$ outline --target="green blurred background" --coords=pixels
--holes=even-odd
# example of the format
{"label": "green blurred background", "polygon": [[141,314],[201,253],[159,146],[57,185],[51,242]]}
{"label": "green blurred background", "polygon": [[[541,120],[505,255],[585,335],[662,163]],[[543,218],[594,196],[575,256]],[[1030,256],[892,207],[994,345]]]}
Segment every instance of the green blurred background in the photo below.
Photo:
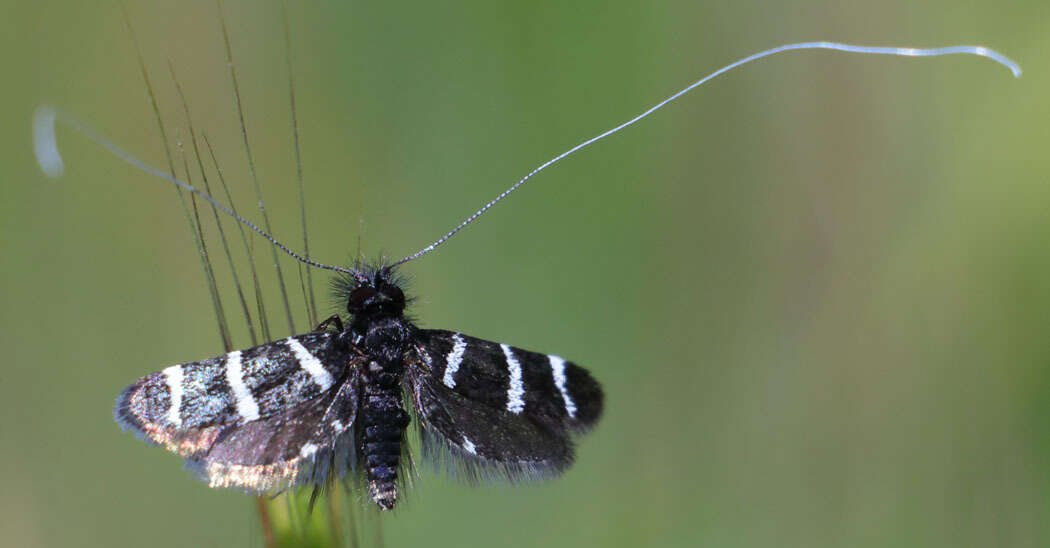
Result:
{"label": "green blurred background", "polygon": [[[607,389],[607,412],[597,431],[581,440],[577,465],[559,481],[521,487],[464,487],[424,469],[407,501],[381,524],[387,546],[1037,546],[1050,544],[1050,311],[1050,105],[1050,8],[1044,0],[1022,2],[782,2],[363,3],[289,7],[313,256],[342,263],[355,254],[402,256],[428,243],[537,164],[725,63],[769,46],[818,39],[916,47],[978,42],[1014,56],[1027,71],[1020,81],[989,61],[961,56],[922,60],[808,52],[767,59],[717,80],[638,126],[550,170],[432,256],[410,265],[420,323],[563,355],[588,367]],[[70,131],[58,133],[68,172],[59,182],[46,179],[33,162],[30,113],[43,102],[71,111],[154,167],[166,165],[129,36],[116,3],[7,1],[0,25],[6,82],[0,89],[2,287],[0,393],[0,544],[7,546],[235,546],[261,543],[251,498],[194,482],[176,458],[122,433],[110,418],[114,396],[143,373],[222,352],[198,258],[173,192]],[[128,3],[171,137],[188,133],[165,63],[172,60],[198,125],[214,142],[243,211],[255,214],[213,2]],[[259,174],[277,235],[300,248],[280,3],[230,2],[225,7]],[[217,245],[220,285],[239,346],[249,344]],[[271,269],[263,271],[274,336],[288,335]],[[308,328],[300,296],[293,291],[298,331]],[[257,239],[259,263],[267,266],[269,253]],[[326,275],[317,283],[327,309]]]}

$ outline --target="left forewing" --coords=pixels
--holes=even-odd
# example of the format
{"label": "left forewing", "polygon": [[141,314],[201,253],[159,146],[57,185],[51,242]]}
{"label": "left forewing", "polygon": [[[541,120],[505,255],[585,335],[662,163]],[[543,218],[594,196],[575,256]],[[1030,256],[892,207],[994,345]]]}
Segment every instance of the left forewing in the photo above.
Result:
{"label": "left forewing", "polygon": [[309,333],[203,361],[176,365],[144,377],[120,393],[114,414],[121,426],[185,458],[212,486],[239,486],[258,492],[272,491],[316,476],[315,453],[335,451],[338,439],[353,421],[357,396],[348,356],[334,347],[331,333]]}
{"label": "left forewing", "polygon": [[331,388],[346,370],[347,355],[334,349],[331,333],[310,333],[201,361],[175,365],[142,378],[120,393],[114,413],[116,421],[123,427],[182,456],[191,456],[208,449],[223,428],[231,425],[248,423],[272,416],[315,398]]}

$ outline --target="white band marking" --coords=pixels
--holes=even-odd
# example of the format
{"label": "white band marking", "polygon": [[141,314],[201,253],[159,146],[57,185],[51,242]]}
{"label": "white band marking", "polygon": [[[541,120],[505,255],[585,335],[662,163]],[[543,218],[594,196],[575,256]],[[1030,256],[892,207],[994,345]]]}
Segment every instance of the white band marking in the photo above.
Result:
{"label": "white band marking", "polygon": [[454,333],[452,337],[454,344],[453,348],[448,355],[446,359],[446,366],[443,378],[444,384],[450,388],[454,388],[456,383],[455,379],[455,375],[461,365],[464,353],[467,345],[460,334]]}
{"label": "white band marking", "polygon": [[555,384],[561,394],[564,401],[565,409],[570,418],[575,418],[577,408],[569,393],[566,385],[567,381],[565,373],[565,360],[559,356],[549,355],[549,359]]}
{"label": "white band marking", "polygon": [[235,399],[238,412],[246,421],[253,421],[259,419],[259,409],[250,391],[244,383],[241,359],[242,354],[240,350],[227,354],[226,361],[226,378],[227,382],[231,388]]}
{"label": "white band marking", "polygon": [[331,375],[323,366],[319,359],[309,352],[300,342],[293,338],[288,338],[284,341],[294,353],[301,367],[308,372],[316,384],[320,387],[321,391],[325,391],[334,384],[334,380]]}
{"label": "white band marking", "polygon": [[472,441],[465,437],[463,439],[463,449],[464,449],[471,454],[475,455],[477,454],[475,445]]}
{"label": "white band marking", "polygon": [[507,395],[507,410],[515,414],[519,414],[524,410],[525,404],[523,399],[524,391],[521,366],[508,344],[500,344],[507,361],[509,376],[509,385]]}
{"label": "white band marking", "polygon": [[181,406],[183,395],[183,389],[182,385],[183,379],[183,372],[180,365],[173,365],[163,370],[170,395],[170,405],[168,411],[168,422],[177,427],[181,426]]}
{"label": "white band marking", "polygon": [[302,446],[299,455],[304,458],[310,457],[318,451],[319,447],[312,443],[307,443]]}

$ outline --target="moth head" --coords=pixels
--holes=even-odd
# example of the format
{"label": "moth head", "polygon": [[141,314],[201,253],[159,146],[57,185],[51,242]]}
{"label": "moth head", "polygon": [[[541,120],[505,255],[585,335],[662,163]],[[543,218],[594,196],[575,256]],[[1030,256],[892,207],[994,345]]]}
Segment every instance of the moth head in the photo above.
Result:
{"label": "moth head", "polygon": [[350,314],[354,316],[366,315],[371,316],[397,316],[402,314],[405,308],[406,300],[403,291],[395,284],[387,280],[385,276],[378,274],[365,283],[361,283],[348,294],[347,309]]}

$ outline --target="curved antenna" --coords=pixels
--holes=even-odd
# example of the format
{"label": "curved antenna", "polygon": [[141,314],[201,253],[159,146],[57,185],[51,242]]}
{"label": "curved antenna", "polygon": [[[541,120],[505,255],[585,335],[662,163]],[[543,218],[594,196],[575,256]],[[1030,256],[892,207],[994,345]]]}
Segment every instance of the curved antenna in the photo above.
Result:
{"label": "curved antenna", "polygon": [[86,124],[74,116],[57,110],[49,106],[39,106],[33,115],[34,149],[38,163],[46,175],[55,178],[61,176],[64,170],[64,165],[58,149],[55,131],[56,121],[61,121],[107,149],[121,160],[145,172],[172,183],[185,190],[201,197],[217,208],[259,234],[277,248],[299,261],[313,267],[349,274],[359,277],[361,273],[352,269],[317,262],[300,255],[278,241],[256,225],[233,211],[213,198],[209,194],[166,173],[160,171],[139,160],[96,132]]}
{"label": "curved antenna", "polygon": [[610,129],[580,143],[540,165],[494,198],[467,218],[445,235],[429,245],[391,265],[397,266],[424,256],[444,243],[538,173],[578,151],[586,147],[627,128],[715,77],[750,62],[779,53],[796,50],[824,49],[853,53],[889,55],[912,57],[927,57],[957,54],[967,54],[988,58],[1008,68],[1015,77],[1020,77],[1022,72],[1020,67],[1016,62],[997,52],[981,46],[956,46],[924,49],[913,48],[861,46],[832,42],[819,41],[815,42],[794,43],[765,50],[751,55],[724,66],[668,97],[636,116]]}

